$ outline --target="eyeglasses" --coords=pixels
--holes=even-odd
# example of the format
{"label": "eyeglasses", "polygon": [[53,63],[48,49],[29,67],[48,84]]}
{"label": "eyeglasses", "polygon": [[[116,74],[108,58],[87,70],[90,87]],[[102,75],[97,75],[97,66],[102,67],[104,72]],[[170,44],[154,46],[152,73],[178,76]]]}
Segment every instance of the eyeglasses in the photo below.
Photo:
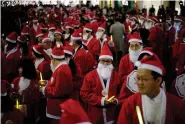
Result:
{"label": "eyeglasses", "polygon": [[100,63],[109,65],[110,64],[112,63],[112,60],[108,59],[102,59],[101,58]]}
{"label": "eyeglasses", "polygon": [[139,44],[130,44],[130,49],[134,50],[138,50],[139,49],[141,45]]}

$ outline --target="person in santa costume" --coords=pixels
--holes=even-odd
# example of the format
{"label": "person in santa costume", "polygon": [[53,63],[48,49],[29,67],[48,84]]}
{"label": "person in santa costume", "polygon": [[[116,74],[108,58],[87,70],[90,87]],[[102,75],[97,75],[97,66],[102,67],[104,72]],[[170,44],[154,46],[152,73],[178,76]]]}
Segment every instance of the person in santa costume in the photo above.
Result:
{"label": "person in santa costume", "polygon": [[51,120],[51,124],[57,124],[59,123],[60,115],[61,117],[60,104],[62,103],[70,97],[73,91],[72,73],[71,72],[70,68],[66,62],[64,52],[62,46],[58,45],[53,48],[51,56],[52,56],[51,65],[50,65],[52,69],[53,73],[52,77],[51,78],[47,84],[46,83],[46,81],[40,81],[40,83],[44,82],[47,85],[45,86],[41,85],[40,91],[47,97],[47,99],[46,116]]}
{"label": "person in santa costume", "polygon": [[22,58],[27,57],[29,55],[29,51],[27,41],[25,36],[21,35],[22,36],[18,36],[17,39],[18,43],[17,41],[18,45],[18,49],[20,49],[21,57]]}
{"label": "person in santa costume", "polygon": [[[146,124],[150,123],[161,124],[184,124],[185,122],[185,102],[175,96],[172,95],[167,93],[162,89],[160,87],[162,80],[163,71],[164,67],[158,57],[155,55],[156,56],[151,56],[150,59],[141,59],[143,60],[137,62],[136,67],[137,65],[137,71],[136,82],[138,86],[139,92],[133,95],[124,101],[124,105],[123,103],[119,116],[117,124],[136,124],[143,123],[140,121],[142,121]],[[138,107],[139,109],[141,111],[138,111]],[[137,105],[137,109],[136,111],[136,107]]]}
{"label": "person in santa costume", "polygon": [[80,103],[78,101],[71,99],[67,100],[64,103],[60,104],[60,106],[62,113],[60,120],[60,124],[92,124],[89,119],[86,113],[83,108],[82,108]]}
{"label": "person in santa costume", "polygon": [[79,65],[81,70],[82,70],[83,76],[84,76],[93,69],[95,65],[95,61],[91,53],[85,49],[82,43],[82,40],[81,33],[77,31],[72,34],[70,44],[75,51],[74,56],[73,54],[73,58],[76,64]]}
{"label": "person in santa costume", "polygon": [[41,45],[34,45],[32,49],[32,54],[35,59],[34,66],[35,64],[35,69],[37,70],[38,76],[41,72],[43,76],[44,81],[45,80],[49,80],[52,74],[51,68],[50,67],[50,63],[44,58],[43,53],[43,46]]}
{"label": "person in santa costume", "polygon": [[42,40],[44,36],[44,34],[43,34],[41,29],[38,29],[36,33],[36,42],[38,43],[42,43]]}
{"label": "person in santa costume", "polygon": [[77,65],[73,59],[74,51],[74,49],[69,45],[67,45],[64,47],[65,59],[69,66],[71,70],[73,79],[73,83],[74,87],[73,92],[71,98],[76,99],[74,100],[79,100],[79,94],[82,84],[83,77],[82,72],[79,65]]}
{"label": "person in santa costume", "polygon": [[84,28],[83,31],[83,41],[84,43],[87,47],[89,52],[93,55],[94,59],[94,60],[98,60],[99,55],[101,50],[100,42],[95,38],[93,36],[93,31],[92,29],[93,25],[91,23],[87,23]]}
{"label": "person in santa costume", "polygon": [[[116,110],[118,103],[118,98],[120,86],[119,74],[112,69],[114,68],[112,64],[113,58],[112,54],[107,45],[104,45],[101,51],[101,52],[97,69],[94,70],[90,72],[85,76],[80,93],[80,95],[83,101],[88,104],[88,108],[87,112],[90,119],[92,123],[101,124],[107,124],[107,123],[111,124],[116,123],[117,115],[118,111]],[[111,101],[107,100],[110,98],[113,97]]]}
{"label": "person in santa costume", "polygon": [[17,73],[19,63],[20,61],[21,54],[19,49],[17,47],[17,36],[18,36],[16,32],[13,32],[9,34],[6,38],[5,44],[7,44],[4,47],[4,52],[6,56],[6,60],[5,64],[6,70],[3,70],[6,72],[4,72],[6,75],[6,80],[9,82],[11,82],[14,78],[18,76],[18,71]]}
{"label": "person in santa costume", "polygon": [[34,86],[38,83],[37,80],[37,75],[36,71],[34,67],[34,64],[31,59],[22,59],[19,66],[19,74],[20,76],[16,78],[12,81],[12,91],[10,92],[18,94],[19,98],[19,102],[22,104],[26,104],[27,106],[27,116],[28,122],[35,123],[37,116],[37,110],[36,108],[38,103],[40,99],[40,93],[38,89]]}
{"label": "person in santa costume", "polygon": [[68,44],[70,42],[70,38],[74,31],[73,26],[71,23],[67,23],[67,26],[66,24],[65,29],[64,39]]}
{"label": "person in santa costume", "polygon": [[54,32],[56,29],[55,25],[53,24],[49,24],[48,31],[49,31],[48,36],[51,40],[53,43],[54,39]]}
{"label": "person in santa costume", "polygon": [[116,48],[114,42],[113,42],[111,38],[110,40],[110,37],[106,35],[106,22],[105,22],[100,26],[99,26],[97,31],[95,35],[96,35],[96,39],[99,40],[101,47],[102,48],[104,44],[108,45],[111,51],[114,52],[116,51]]}
{"label": "person in santa costume", "polygon": [[65,42],[63,41],[63,37],[62,30],[60,29],[56,29],[54,32],[54,37],[56,45],[57,44],[61,44],[59,45],[65,46]]}
{"label": "person in santa costume", "polygon": [[22,112],[16,108],[14,106],[14,101],[11,99],[10,94],[10,88],[11,88],[9,83],[5,80],[1,80],[0,82],[1,86],[1,108],[2,106],[1,111],[1,124],[9,124],[9,123],[13,124],[11,123],[16,124],[24,124],[24,116]]}
{"label": "person in santa costume", "polygon": [[129,53],[122,57],[119,65],[119,75],[121,79],[121,83],[125,82],[125,81],[127,77],[134,69],[134,65],[135,63],[138,59],[139,55],[142,50],[143,46],[142,48],[142,40],[140,36],[137,32],[134,32],[130,37],[129,42],[128,40],[129,44]]}
{"label": "person in santa costume", "polygon": [[35,41],[34,40],[35,40],[37,30],[40,30],[39,23],[38,24],[38,19],[37,18],[33,18],[32,23],[33,23],[31,28],[30,29],[29,33],[30,31],[30,37],[31,39],[29,40],[33,41],[34,41],[34,42],[32,43],[30,44],[34,45],[35,44]]}
{"label": "person in santa costume", "polygon": [[92,30],[94,33],[97,32],[99,25],[98,21],[95,19],[95,17],[94,13],[91,12],[88,16],[90,22],[92,26]]}

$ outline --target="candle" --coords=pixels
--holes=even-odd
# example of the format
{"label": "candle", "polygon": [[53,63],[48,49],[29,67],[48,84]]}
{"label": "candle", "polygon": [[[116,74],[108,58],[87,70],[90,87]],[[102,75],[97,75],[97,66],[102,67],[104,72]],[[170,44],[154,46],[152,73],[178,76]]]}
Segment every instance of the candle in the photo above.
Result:
{"label": "candle", "polygon": [[110,37],[111,41],[113,41],[112,34]]}
{"label": "candle", "polygon": [[128,26],[129,28],[130,33],[132,31],[130,26]]}
{"label": "candle", "polygon": [[110,101],[109,102],[114,98],[115,98],[115,96],[113,96],[106,101]]}
{"label": "candle", "polygon": [[18,110],[19,106],[19,102],[17,98],[16,100],[16,107]]}
{"label": "candle", "polygon": [[136,110],[139,122],[139,124],[144,124],[143,121],[141,113],[139,106],[136,106]]}
{"label": "candle", "polygon": [[43,81],[42,74],[40,71],[40,81]]}

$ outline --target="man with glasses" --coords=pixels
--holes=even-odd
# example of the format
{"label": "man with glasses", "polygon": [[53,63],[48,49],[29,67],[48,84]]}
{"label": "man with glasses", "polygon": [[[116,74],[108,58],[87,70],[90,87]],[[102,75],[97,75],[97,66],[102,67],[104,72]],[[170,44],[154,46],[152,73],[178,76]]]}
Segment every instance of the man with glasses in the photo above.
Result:
{"label": "man with glasses", "polygon": [[117,113],[116,109],[118,102],[117,98],[119,94],[120,84],[119,76],[113,69],[112,60],[113,62],[113,57],[107,45],[104,45],[101,52],[99,59],[98,68],[90,72],[85,76],[82,87],[80,93],[82,100],[88,104],[88,108],[87,112],[90,119],[92,123],[101,124],[107,124],[107,123],[111,124],[115,123],[116,117],[117,117]]}

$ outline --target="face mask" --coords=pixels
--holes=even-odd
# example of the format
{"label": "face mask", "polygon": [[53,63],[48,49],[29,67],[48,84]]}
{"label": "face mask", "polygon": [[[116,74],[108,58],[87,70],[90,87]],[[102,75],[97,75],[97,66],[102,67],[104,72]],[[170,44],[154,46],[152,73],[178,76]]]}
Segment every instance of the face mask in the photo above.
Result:
{"label": "face mask", "polygon": [[55,68],[52,62],[50,63],[50,67],[53,73],[55,70]]}
{"label": "face mask", "polygon": [[70,58],[69,57],[65,59],[67,63],[68,64],[69,64]]}
{"label": "face mask", "polygon": [[7,49],[8,45],[7,43],[4,47],[4,53],[7,54]]}
{"label": "face mask", "polygon": [[104,79],[106,79],[106,80],[110,78],[112,73],[113,67],[113,65],[112,64],[108,65],[106,65],[99,63],[98,65],[98,69],[101,77]]}
{"label": "face mask", "polygon": [[54,41],[54,32],[50,31],[49,32],[49,38],[52,40],[50,41]]}
{"label": "face mask", "polygon": [[86,40],[88,39],[88,34],[83,34],[83,39]]}
{"label": "face mask", "polygon": [[104,32],[96,32],[96,39],[98,40],[102,37],[103,33]]}
{"label": "face mask", "polygon": [[131,62],[134,63],[138,60],[139,55],[142,50],[142,46],[141,48],[135,51],[130,49],[129,47],[129,57]]}

